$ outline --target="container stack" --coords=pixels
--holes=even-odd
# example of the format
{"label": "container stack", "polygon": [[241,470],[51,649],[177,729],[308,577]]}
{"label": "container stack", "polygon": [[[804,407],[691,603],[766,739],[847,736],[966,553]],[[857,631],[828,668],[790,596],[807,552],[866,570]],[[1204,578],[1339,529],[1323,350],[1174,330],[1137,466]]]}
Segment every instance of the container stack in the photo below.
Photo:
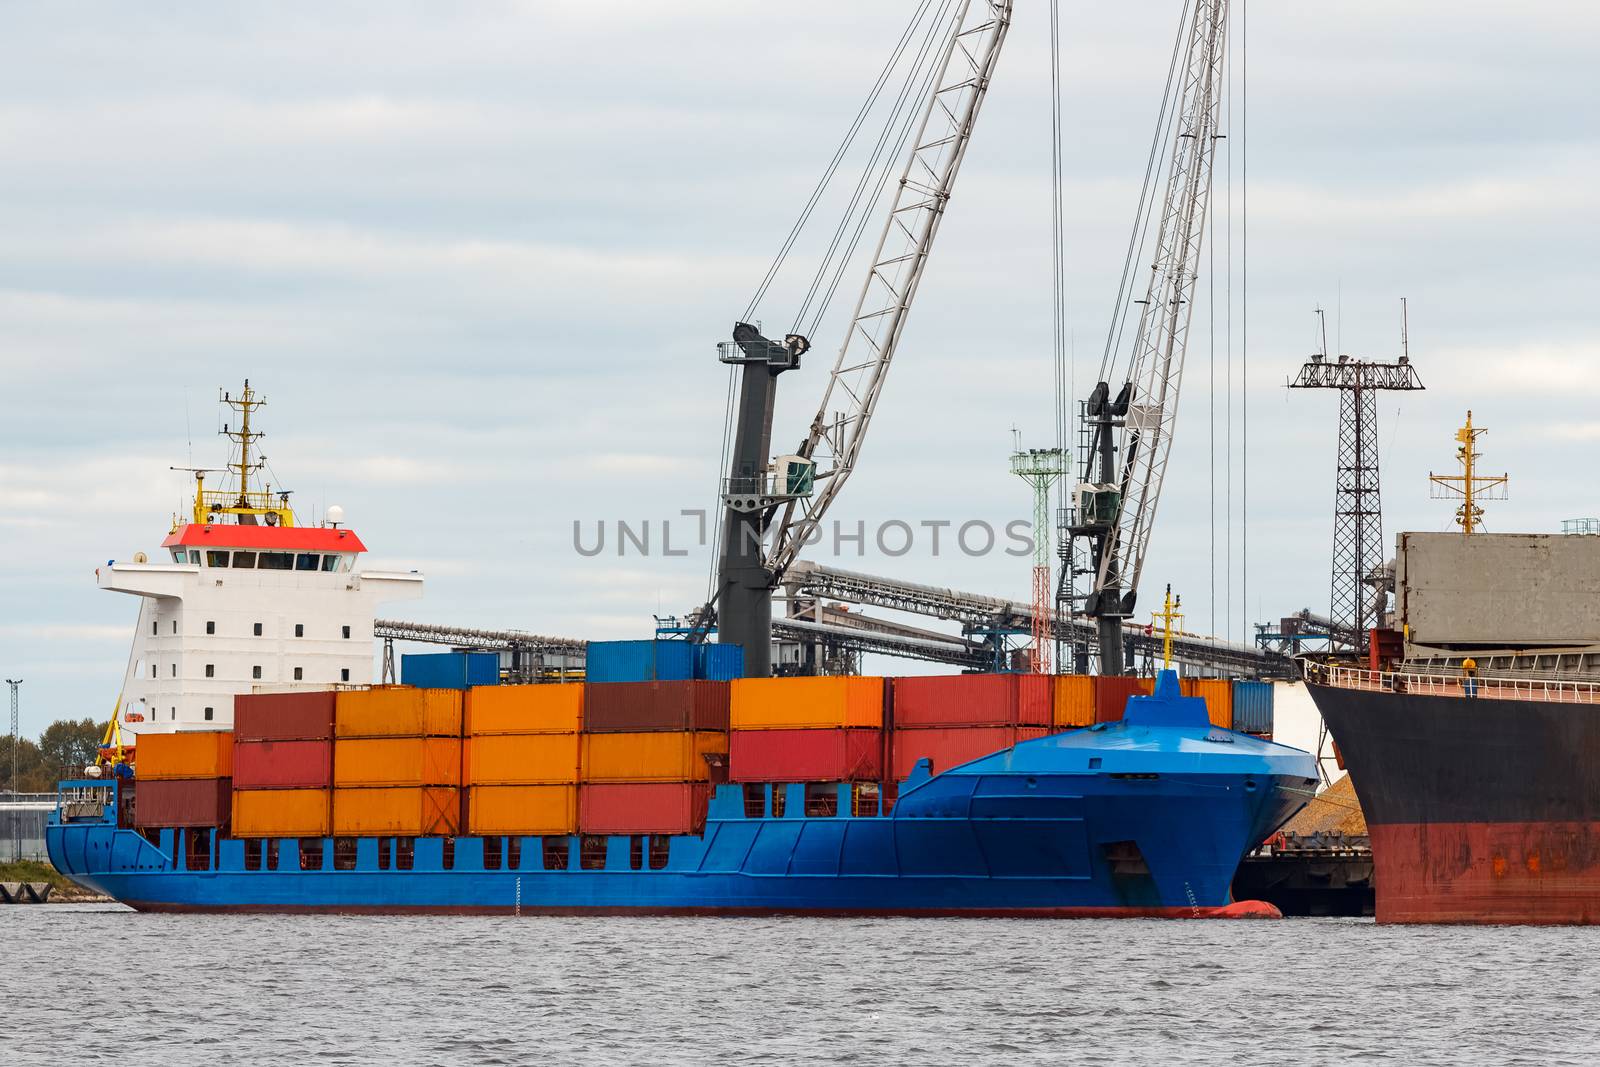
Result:
{"label": "container stack", "polygon": [[385,687],[336,693],[333,756],[332,831],[335,835],[453,835],[460,832],[460,790],[462,759],[462,694],[460,690]]}
{"label": "container stack", "polygon": [[335,695],[332,691],[237,695],[234,704],[234,776],[232,802],[232,829],[235,837],[248,838],[327,836],[330,826],[334,741]]}
{"label": "container stack", "polygon": [[1274,686],[1270,681],[1236,680],[1232,683],[1231,706],[1231,729],[1271,740],[1273,736],[1274,720]]}
{"label": "container stack", "polygon": [[1063,674],[1054,677],[1052,724],[1055,731],[1060,732],[1084,728],[1096,724],[1095,680],[1093,676],[1081,674],[1073,675]]}
{"label": "container stack", "polygon": [[585,663],[586,677],[589,682],[689,681],[695,677],[696,650],[712,646],[690,644],[682,640],[637,640],[631,641],[588,642]]}
{"label": "container stack", "polygon": [[140,828],[224,827],[229,821],[234,749],[231,731],[187,731],[170,733],[141,733],[137,738],[134,823]]}
{"label": "container stack", "polygon": [[1137,695],[1152,695],[1154,690],[1153,679],[1121,675],[1095,675],[1093,679],[1096,723],[1120,722],[1123,717],[1128,698]]}
{"label": "container stack", "polygon": [[1180,680],[1181,695],[1188,697],[1198,697],[1205,700],[1210,724],[1225,729],[1232,729],[1232,684],[1228,679],[1184,678]]}
{"label": "container stack", "polygon": [[726,765],[730,711],[728,682],[681,680],[620,683],[590,683],[586,685],[583,748],[583,781],[579,791],[579,831],[585,834],[698,834],[704,827],[710,790],[711,762]]}
{"label": "container stack", "polygon": [[492,686],[468,690],[465,699],[465,783],[468,787],[467,820],[470,833],[493,835],[565,835],[575,833],[585,687],[580,684]]}
{"label": "container stack", "polygon": [[882,738],[885,680],[877,677],[744,678],[730,683],[730,779],[736,782],[877,782],[883,778]]}
{"label": "container stack", "polygon": [[928,759],[935,774],[1051,732],[1054,679],[1036,674],[972,674],[953,676],[900,678],[893,680],[892,774],[895,781],[904,781],[920,759]]}

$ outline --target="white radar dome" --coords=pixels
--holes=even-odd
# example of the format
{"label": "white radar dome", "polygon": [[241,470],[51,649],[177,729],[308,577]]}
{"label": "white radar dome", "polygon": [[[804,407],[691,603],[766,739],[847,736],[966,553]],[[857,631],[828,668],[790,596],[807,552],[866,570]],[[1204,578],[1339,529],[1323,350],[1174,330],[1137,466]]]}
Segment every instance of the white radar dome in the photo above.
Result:
{"label": "white radar dome", "polygon": [[343,523],[345,517],[344,510],[340,505],[331,505],[326,509],[324,521],[326,525],[333,526],[337,526]]}

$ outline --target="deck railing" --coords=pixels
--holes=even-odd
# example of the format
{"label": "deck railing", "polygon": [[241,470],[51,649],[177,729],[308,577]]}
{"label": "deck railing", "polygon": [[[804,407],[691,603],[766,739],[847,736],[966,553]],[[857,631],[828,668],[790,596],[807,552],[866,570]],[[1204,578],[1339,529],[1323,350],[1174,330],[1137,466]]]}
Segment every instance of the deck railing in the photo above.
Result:
{"label": "deck railing", "polygon": [[1429,673],[1398,671],[1374,671],[1366,668],[1308,663],[1305,671],[1307,681],[1341,688],[1447,697],[1467,697],[1571,703],[1600,703],[1600,681],[1583,681],[1497,675],[1468,675],[1463,672]]}

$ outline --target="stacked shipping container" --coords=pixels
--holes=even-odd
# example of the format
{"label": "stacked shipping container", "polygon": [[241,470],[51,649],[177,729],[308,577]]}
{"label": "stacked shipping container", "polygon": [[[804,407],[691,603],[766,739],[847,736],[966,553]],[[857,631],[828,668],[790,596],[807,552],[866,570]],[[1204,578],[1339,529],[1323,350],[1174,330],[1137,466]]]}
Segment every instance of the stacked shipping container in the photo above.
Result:
{"label": "stacked shipping container", "polygon": [[803,678],[743,679],[730,683],[730,778],[738,782],[873,782],[883,779],[882,733],[885,680],[877,677],[811,677]]}
{"label": "stacked shipping container", "polygon": [[233,733],[226,731],[189,731],[169,733],[145,733],[138,735],[136,751],[138,782],[135,794],[134,821],[139,828],[222,827],[229,822],[231,782],[233,771]]}
{"label": "stacked shipping container", "polygon": [[1232,682],[1226,679],[1202,678],[1182,678],[1180,682],[1180,690],[1183,696],[1205,699],[1210,724],[1225,729],[1230,729],[1232,722]]}
{"label": "stacked shipping container", "polygon": [[459,690],[388,687],[336,693],[333,756],[332,832],[337,835],[455,835],[460,829],[462,694]]}
{"label": "stacked shipping container", "polygon": [[1031,674],[976,674],[972,675],[894,679],[892,694],[892,777],[897,781],[906,780],[919,760],[927,758],[935,774],[1051,732],[1054,681],[1050,676]]}
{"label": "stacked shipping container", "polygon": [[725,765],[728,750],[729,688],[726,682],[678,680],[587,684],[582,783],[579,792],[579,830],[586,834],[666,834],[697,833],[703,828],[709,795],[712,764]]}
{"label": "stacked shipping container", "polygon": [[330,832],[335,693],[326,691],[236,696],[234,706],[234,749],[233,834],[241,838],[290,837],[321,837]]}
{"label": "stacked shipping container", "polygon": [[575,832],[585,686],[579,684],[492,686],[468,690],[465,703],[465,772],[469,832],[476,834],[535,835],[566,835]]}

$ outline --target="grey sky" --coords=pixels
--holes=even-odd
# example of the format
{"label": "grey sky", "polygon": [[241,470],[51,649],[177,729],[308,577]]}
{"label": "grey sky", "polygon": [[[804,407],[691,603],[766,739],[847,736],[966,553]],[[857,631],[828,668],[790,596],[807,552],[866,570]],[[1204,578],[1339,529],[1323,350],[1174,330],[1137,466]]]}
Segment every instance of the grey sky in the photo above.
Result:
{"label": "grey sky", "polygon": [[[661,517],[710,502],[725,384],[712,350],[743,306],[913,4],[818,1],[801,5],[586,1],[512,4],[8,4],[0,57],[0,351],[6,385],[0,431],[4,669],[25,678],[25,732],[65,715],[107,715],[121,676],[134,603],[94,589],[93,566],[160,543],[186,486],[167,466],[220,461],[215,392],[248,376],[269,395],[267,453],[309,521],[338,501],[381,563],[424,569],[429,594],[403,612],[417,619],[601,637],[644,636],[654,611],[686,609],[703,594],[707,559],[579,559],[570,548],[572,520]],[[1249,593],[1245,604],[1236,516],[1230,597],[1223,504],[1218,503],[1217,603],[1211,601],[1211,432],[1221,494],[1226,478],[1226,156],[1219,160],[1214,422],[1210,324],[1196,319],[1174,458],[1146,577],[1147,590],[1169,580],[1184,594],[1190,628],[1244,632],[1247,622],[1325,603],[1336,399],[1281,388],[1314,345],[1313,305],[1330,307],[1330,331],[1352,355],[1397,352],[1399,296],[1411,298],[1413,355],[1429,392],[1382,403],[1386,530],[1442,528],[1450,508],[1428,498],[1426,472],[1452,468],[1451,434],[1469,405],[1488,428],[1486,464],[1511,471],[1513,500],[1489,511],[1491,528],[1545,530],[1598,511],[1600,341],[1592,312],[1600,222],[1591,185],[1600,160],[1595,5],[1552,0],[1512,6],[1432,3],[1251,4],[1249,32]],[[833,517],[1007,521],[1027,514],[1026,491],[1005,473],[1013,425],[1030,445],[1050,443],[1046,5],[1024,1],[859,470]],[[1069,290],[1081,394],[1093,382],[1179,3],[1142,0],[1122,5],[1065,4]],[[1003,594],[1026,595],[1027,564],[1010,557],[868,558],[842,565]],[[1233,122],[1233,506],[1240,508],[1243,135],[1237,94]],[[837,333],[824,334],[807,368],[784,379],[776,440],[796,442],[815,407]],[[792,306],[782,288],[762,311],[782,323]]]}

